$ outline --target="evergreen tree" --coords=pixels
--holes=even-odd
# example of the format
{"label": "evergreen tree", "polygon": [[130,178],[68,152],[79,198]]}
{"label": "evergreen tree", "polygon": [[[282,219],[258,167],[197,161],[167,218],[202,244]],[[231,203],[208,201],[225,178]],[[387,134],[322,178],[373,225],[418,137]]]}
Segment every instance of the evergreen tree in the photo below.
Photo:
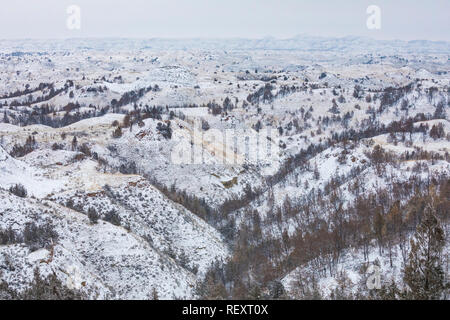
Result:
{"label": "evergreen tree", "polygon": [[156,288],[153,288],[152,290],[151,299],[154,300],[159,300],[159,296],[157,291]]}
{"label": "evergreen tree", "polygon": [[88,210],[88,217],[91,223],[93,224],[97,224],[99,217],[99,216],[95,209],[91,207]]}
{"label": "evergreen tree", "polygon": [[437,299],[441,299],[445,288],[442,254],[442,250],[445,243],[444,236],[444,232],[440,225],[439,221],[435,215],[435,210],[431,204],[425,209],[425,214],[421,223],[418,227],[415,236],[411,241],[411,249],[409,255],[409,261],[405,267],[403,280],[409,289],[406,293],[407,298],[424,300]]}
{"label": "evergreen tree", "polygon": [[8,116],[6,111],[4,111],[4,113],[3,122],[8,124],[9,123],[10,123]]}
{"label": "evergreen tree", "polygon": [[77,148],[78,142],[76,136],[74,136],[72,142],[72,149],[74,152]]}

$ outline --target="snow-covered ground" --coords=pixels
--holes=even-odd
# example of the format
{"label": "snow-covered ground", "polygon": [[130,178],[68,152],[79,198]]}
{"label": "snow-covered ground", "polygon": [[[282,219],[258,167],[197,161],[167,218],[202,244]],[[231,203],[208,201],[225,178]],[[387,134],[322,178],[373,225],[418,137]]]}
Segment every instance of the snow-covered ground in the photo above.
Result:
{"label": "snow-covered ground", "polygon": [[[298,37],[293,39],[231,40],[94,40],[77,39],[70,43],[30,41],[0,41],[0,231],[23,233],[27,223],[52,224],[58,236],[54,243],[35,250],[23,242],[0,244],[0,279],[19,291],[30,286],[36,266],[44,276],[54,273],[63,283],[81,289],[91,298],[130,299],[150,299],[154,289],[164,299],[197,297],[195,288],[215,261],[225,262],[233,256],[233,241],[221,233],[224,223],[234,218],[236,228],[253,222],[255,215],[263,221],[262,232],[264,239],[281,239],[285,230],[290,237],[306,226],[298,218],[303,212],[284,219],[277,225],[271,220],[276,210],[286,203],[301,204],[319,193],[322,203],[333,203],[332,196],[339,194],[342,208],[352,207],[355,200],[354,186],[358,185],[364,196],[391,189],[393,183],[407,183],[413,179],[425,181],[450,177],[449,43],[371,41],[363,38],[322,39]],[[384,279],[399,278],[403,261],[397,247],[392,262],[373,245],[367,262],[359,248],[345,249],[333,275],[310,264],[289,268],[282,281],[293,297],[297,296],[299,270],[302,275],[320,274],[317,281],[323,296],[328,297],[341,279],[350,280],[349,290],[354,294],[365,279],[364,268],[378,260]],[[376,165],[370,156],[378,145],[395,160]],[[317,219],[328,220],[332,208],[317,204],[311,209]],[[29,195],[22,199],[8,190],[17,184],[23,185]],[[99,216],[98,224],[89,220],[93,210]],[[125,127],[126,113],[130,115],[134,125]]]}

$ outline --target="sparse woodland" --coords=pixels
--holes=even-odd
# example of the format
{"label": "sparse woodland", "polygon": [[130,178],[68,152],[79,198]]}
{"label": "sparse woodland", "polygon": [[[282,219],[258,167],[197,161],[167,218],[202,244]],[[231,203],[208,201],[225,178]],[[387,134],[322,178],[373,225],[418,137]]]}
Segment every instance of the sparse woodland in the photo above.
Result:
{"label": "sparse woodland", "polygon": [[[378,61],[358,69],[360,63],[331,51],[329,61],[343,59],[347,65],[294,58],[282,52],[247,52],[254,60],[239,55],[203,52],[180,61],[168,51],[160,63],[154,51],[144,51],[132,59],[92,51],[98,62],[85,52],[79,54],[80,68],[68,68],[63,76],[50,68],[46,55],[15,55],[0,53],[0,64],[18,63],[39,67],[43,75],[0,72],[5,84],[0,90],[0,299],[256,299],[311,299],[448,300],[450,292],[448,261],[450,204],[450,91],[448,84],[447,62],[423,56],[423,62],[396,57],[355,52],[356,61]],[[252,153],[251,147],[269,145],[278,151],[270,156],[228,165],[224,160]],[[64,268],[70,260],[80,269],[81,284],[71,288],[72,274]],[[368,286],[374,267],[382,271],[380,288]],[[173,163],[173,150],[181,146],[181,155],[195,163]],[[217,130],[236,135],[215,140],[204,140]],[[16,268],[26,258],[33,261],[22,274]],[[100,58],[109,60],[116,69],[107,69]],[[72,58],[54,53],[61,64]],[[272,129],[278,136],[257,138]],[[241,138],[246,138],[244,145],[228,144]],[[121,67],[125,60],[134,72]]]}

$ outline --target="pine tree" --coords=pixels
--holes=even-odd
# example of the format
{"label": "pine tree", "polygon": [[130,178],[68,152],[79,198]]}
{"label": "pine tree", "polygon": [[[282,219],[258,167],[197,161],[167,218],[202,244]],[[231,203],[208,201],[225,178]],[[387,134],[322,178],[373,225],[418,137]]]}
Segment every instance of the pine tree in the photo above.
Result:
{"label": "pine tree", "polygon": [[151,299],[154,300],[159,300],[159,296],[157,291],[156,288],[153,288],[152,290]]}
{"label": "pine tree", "polygon": [[98,213],[96,211],[93,207],[90,207],[88,210],[88,217],[91,223],[93,224],[97,224],[99,217]]}
{"label": "pine tree", "polygon": [[10,123],[9,119],[7,115],[7,113],[5,110],[4,113],[3,122],[8,124],[9,123]]}
{"label": "pine tree", "polygon": [[396,239],[400,239],[399,244],[401,250],[403,249],[405,241],[405,235],[403,231],[403,222],[402,215],[400,209],[400,202],[396,201],[392,206],[389,211],[387,215],[386,230],[386,236],[388,244],[388,251],[391,269],[393,266],[393,247],[395,243]]}
{"label": "pine tree", "polygon": [[409,289],[406,293],[407,298],[425,300],[436,299],[440,299],[445,289],[443,265],[442,255],[442,251],[444,244],[444,232],[440,225],[439,221],[435,215],[435,210],[431,204],[425,209],[425,214],[421,223],[418,227],[415,235],[411,242],[411,248],[409,256],[409,261],[405,267],[403,280]]}
{"label": "pine tree", "polygon": [[376,211],[373,223],[373,227],[379,246],[379,250],[380,254],[382,253],[382,249],[384,245],[384,236],[386,232],[385,228],[385,224],[386,224],[382,208],[380,207],[376,209]]}
{"label": "pine tree", "polygon": [[72,149],[74,152],[77,148],[78,143],[77,140],[76,136],[74,136],[72,142]]}
{"label": "pine tree", "polygon": [[319,173],[317,162],[315,163],[314,172],[314,178],[315,180],[319,180],[320,178],[320,171]]}

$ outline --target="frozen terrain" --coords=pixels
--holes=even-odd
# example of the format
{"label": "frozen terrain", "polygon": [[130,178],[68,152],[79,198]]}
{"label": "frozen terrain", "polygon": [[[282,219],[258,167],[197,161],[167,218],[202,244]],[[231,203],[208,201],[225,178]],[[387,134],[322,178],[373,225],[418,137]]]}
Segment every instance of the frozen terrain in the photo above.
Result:
{"label": "frozen terrain", "polygon": [[[306,298],[305,289],[319,292],[321,298],[336,298],[336,288],[346,281],[345,296],[356,296],[364,290],[365,270],[375,262],[381,267],[386,285],[391,279],[403,288],[402,278],[409,248],[401,245],[410,241],[421,218],[408,220],[418,197],[436,189],[445,208],[438,212],[446,234],[442,258],[446,280],[448,276],[448,196],[444,195],[450,174],[450,62],[449,42],[381,41],[352,37],[338,39],[299,37],[291,39],[231,40],[139,40],[115,39],[51,41],[0,41],[0,282],[18,295],[31,287],[37,269],[43,278],[55,274],[63,286],[80,291],[87,299],[172,299],[209,298],[252,297],[257,287],[270,299],[274,282],[282,285],[288,298]],[[394,205],[405,211],[405,232],[393,240],[388,222],[377,230],[379,214],[387,222]],[[338,228],[356,230],[352,236],[333,237]],[[323,233],[332,237],[316,248],[311,243]],[[360,222],[361,207],[364,200],[373,205]]]}

